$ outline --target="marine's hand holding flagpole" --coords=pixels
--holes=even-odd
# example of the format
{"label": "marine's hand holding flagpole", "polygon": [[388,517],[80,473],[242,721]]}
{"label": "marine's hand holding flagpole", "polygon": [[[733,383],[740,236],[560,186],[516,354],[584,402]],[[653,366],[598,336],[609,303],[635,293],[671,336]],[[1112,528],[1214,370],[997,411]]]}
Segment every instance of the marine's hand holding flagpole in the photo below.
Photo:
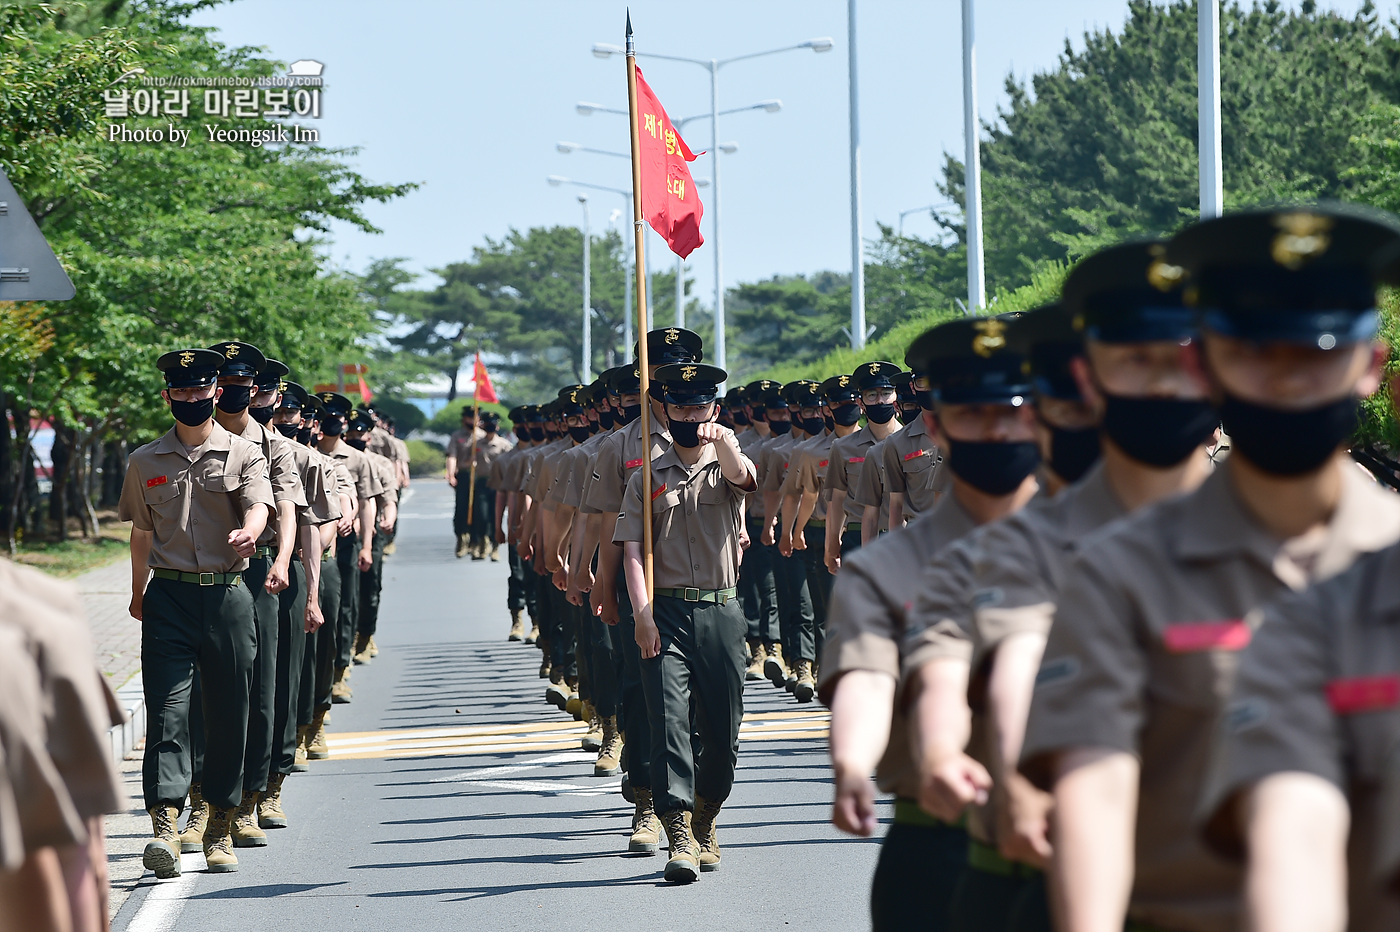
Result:
{"label": "marine's hand holding flagpole", "polygon": [[636,301],[640,390],[642,401],[640,408],[640,430],[642,441],[642,492],[643,522],[642,560],[647,605],[637,607],[649,609],[654,597],[653,567],[652,484],[651,462],[650,387],[647,330],[647,317],[641,149],[635,47],[629,11],[627,15],[626,36],[626,66],[630,123],[630,144],[634,217]]}

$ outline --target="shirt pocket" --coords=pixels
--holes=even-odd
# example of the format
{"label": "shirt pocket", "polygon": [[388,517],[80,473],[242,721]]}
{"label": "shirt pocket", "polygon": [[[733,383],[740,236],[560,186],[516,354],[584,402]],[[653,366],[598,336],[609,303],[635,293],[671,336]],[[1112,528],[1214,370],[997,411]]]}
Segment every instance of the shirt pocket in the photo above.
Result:
{"label": "shirt pocket", "polygon": [[1228,698],[1234,680],[1242,650],[1249,642],[1249,629],[1241,619],[1209,622],[1196,622],[1166,626],[1152,652],[1150,688],[1156,698],[1182,708],[1206,711],[1219,709]]}
{"label": "shirt pocket", "polygon": [[207,492],[222,493],[232,493],[238,491],[241,481],[238,475],[217,471],[212,471],[196,478],[195,482]]}
{"label": "shirt pocket", "polygon": [[166,481],[145,489],[143,495],[145,503],[153,510],[160,512],[170,507],[180,496],[180,488],[179,483]]}
{"label": "shirt pocket", "polygon": [[937,459],[935,454],[930,451],[924,451],[901,461],[901,467],[906,477],[906,484],[911,487],[923,488],[932,485]]}

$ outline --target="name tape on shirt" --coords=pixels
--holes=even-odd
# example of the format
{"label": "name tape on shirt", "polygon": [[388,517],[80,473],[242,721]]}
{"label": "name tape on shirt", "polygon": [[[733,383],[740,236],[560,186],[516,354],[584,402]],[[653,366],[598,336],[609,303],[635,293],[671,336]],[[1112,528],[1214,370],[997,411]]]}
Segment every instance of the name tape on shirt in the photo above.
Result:
{"label": "name tape on shirt", "polygon": [[667,484],[663,483],[652,492],[651,499],[654,500],[666,492],[667,488]]}
{"label": "name tape on shirt", "polygon": [[820,468],[828,466],[829,460],[821,460],[818,464],[818,468]]}
{"label": "name tape on shirt", "polygon": [[848,463],[861,463],[865,462],[865,457],[861,456],[859,457],[851,457],[848,459]]}
{"label": "name tape on shirt", "polygon": [[166,484],[168,479],[167,475],[162,475],[151,479],[146,482],[146,488],[150,488]]}
{"label": "name tape on shirt", "polygon": [[1400,704],[1400,675],[1376,675],[1335,680],[1328,683],[1325,688],[1330,707],[1336,714],[1355,714],[1393,708]]}
{"label": "name tape on shirt", "polygon": [[635,459],[629,460],[624,463],[624,468],[627,469],[639,468],[643,463],[643,458],[637,458]]}
{"label": "name tape on shirt", "polygon": [[902,458],[904,462],[927,454],[930,451],[919,449],[906,454]]}
{"label": "name tape on shirt", "polygon": [[1240,651],[1248,645],[1252,636],[1251,628],[1241,619],[1182,623],[1167,626],[1163,634],[1163,641],[1168,650],[1174,653],[1188,653],[1215,650]]}

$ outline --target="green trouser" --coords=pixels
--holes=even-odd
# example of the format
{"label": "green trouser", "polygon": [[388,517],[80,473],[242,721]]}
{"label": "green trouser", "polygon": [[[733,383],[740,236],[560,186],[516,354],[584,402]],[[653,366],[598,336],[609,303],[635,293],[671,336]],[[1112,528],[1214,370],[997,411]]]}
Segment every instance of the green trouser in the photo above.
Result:
{"label": "green trouser", "polygon": [[376,634],[382,585],[384,552],[389,536],[378,528],[373,537],[371,547],[372,560],[370,569],[361,571],[359,587],[360,604],[356,632],[361,637],[367,638]]}
{"label": "green trouser", "polygon": [[[658,595],[653,601],[653,615],[662,645],[659,656],[641,661],[642,683],[651,720],[652,756],[651,775],[655,809],[659,813],[693,809],[697,793],[709,801],[724,802],[733,786],[742,716],[747,623],[736,598],[723,603],[694,602]],[[700,748],[696,748],[692,735],[699,737]]]}
{"label": "green trouser", "polygon": [[472,516],[468,508],[471,485],[469,470],[460,470],[456,473],[456,477],[453,523],[454,535],[458,536],[471,533]]}
{"label": "green trouser", "polygon": [[987,929],[1003,932],[1052,932],[1052,924],[1046,896],[1044,873],[1036,868],[1007,860],[988,845],[969,839],[968,864],[959,877],[951,896],[948,914],[949,932],[982,932]]}
{"label": "green trouser", "polygon": [[[189,739],[191,719],[200,719],[209,742],[202,777],[205,798],[216,808],[234,808],[240,803],[243,789],[243,766],[255,642],[253,598],[244,584],[207,586],[152,577],[143,597],[141,663],[147,718],[146,746],[143,763],[143,791],[147,810],[161,804],[182,808],[192,779]],[[192,712],[192,689],[195,670],[199,670],[205,688],[199,711]]]}
{"label": "green trouser", "polygon": [[305,632],[305,616],[308,593],[305,567],[299,558],[294,557],[290,563],[289,587],[278,594],[278,635],[277,639],[275,707],[271,766],[274,772],[286,774],[293,772],[299,714],[300,689],[307,636]]}
{"label": "green trouser", "polygon": [[588,634],[587,641],[590,652],[589,664],[591,700],[598,715],[603,718],[619,715],[621,667],[622,653],[617,641],[618,630],[603,623],[586,610],[583,617],[583,624]]}
{"label": "green trouser", "polygon": [[525,581],[524,569],[516,545],[507,545],[507,561],[509,573],[508,579],[507,602],[508,609],[513,612],[526,610],[528,604],[530,618],[535,618],[534,593],[528,590]]}
{"label": "green trouser", "polygon": [[306,652],[312,655],[311,692],[311,701],[305,720],[300,724],[311,724],[316,710],[330,708],[338,638],[338,620],[342,587],[340,568],[337,559],[329,558],[322,561],[322,571],[320,591],[324,623],[315,635],[315,648]]}
{"label": "green trouser", "polygon": [[744,554],[740,568],[739,591],[748,625],[748,637],[761,640],[766,644],[780,642],[780,634],[774,562],[778,553],[776,545],[761,545],[762,520],[750,519],[747,524],[752,543]]}
{"label": "green trouser", "polygon": [[775,550],[774,574],[776,583],[779,623],[784,655],[790,665],[799,660],[815,660],[814,617],[805,564],[799,552],[786,557]]}
{"label": "green trouser", "polygon": [[274,731],[276,712],[276,678],[279,632],[279,600],[277,595],[268,593],[264,585],[274,558],[257,556],[251,558],[244,579],[254,599],[256,650],[253,667],[244,762],[244,790],[258,793],[264,790],[273,759]]}
{"label": "green trouser", "polygon": [[642,681],[642,659],[635,638],[635,621],[623,571],[619,569],[616,586],[619,622],[610,632],[621,656],[621,671],[619,683],[620,723],[625,736],[622,764],[632,786],[651,787],[652,727],[648,703]]}
{"label": "green trouser", "polygon": [[842,533],[840,541],[840,551],[843,556],[861,547],[862,542],[860,529],[858,527],[853,530],[849,528]]}
{"label": "green trouser", "polygon": [[557,588],[549,574],[542,574],[537,578],[549,609],[546,616],[548,634],[552,669],[567,677],[576,677],[579,673],[577,650],[578,617],[576,607],[567,602],[564,593]]}
{"label": "green trouser", "polygon": [[352,663],[354,636],[358,621],[360,572],[358,568],[359,540],[358,532],[336,539],[336,560],[340,574],[340,601],[335,632],[336,639],[334,656],[336,669],[347,667]]}
{"label": "green trouser", "polygon": [[493,528],[496,492],[488,486],[488,479],[478,471],[473,495],[469,534],[471,542],[489,550],[494,541]]}
{"label": "green trouser", "polygon": [[968,837],[964,828],[942,822],[924,814],[913,800],[897,799],[895,819],[881,846],[871,890],[872,929],[876,932],[903,932],[909,930],[944,932],[948,929],[948,911],[954,888],[967,864]]}
{"label": "green trouser", "polygon": [[[812,608],[813,619],[810,630],[813,645],[811,658],[802,658],[814,660],[820,658],[824,642],[824,631],[833,578],[825,563],[825,525],[815,526],[809,524],[803,531],[806,547],[800,554],[804,564]],[[804,623],[803,639],[804,643],[809,635]]]}

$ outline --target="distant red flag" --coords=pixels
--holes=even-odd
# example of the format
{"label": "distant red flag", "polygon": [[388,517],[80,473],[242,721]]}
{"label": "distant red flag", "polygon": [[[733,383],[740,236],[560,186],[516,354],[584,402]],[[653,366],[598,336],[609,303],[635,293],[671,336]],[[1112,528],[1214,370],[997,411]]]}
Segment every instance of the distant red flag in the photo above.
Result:
{"label": "distant red flag", "polygon": [[678,256],[685,258],[704,242],[700,229],[703,207],[687,164],[696,158],[673,126],[660,102],[644,80],[641,69],[637,68],[636,73],[642,192],[642,210],[644,218]]}
{"label": "distant red flag", "polygon": [[475,400],[479,402],[492,403],[500,403],[479,353],[475,357],[474,375],[473,380],[475,384]]}

